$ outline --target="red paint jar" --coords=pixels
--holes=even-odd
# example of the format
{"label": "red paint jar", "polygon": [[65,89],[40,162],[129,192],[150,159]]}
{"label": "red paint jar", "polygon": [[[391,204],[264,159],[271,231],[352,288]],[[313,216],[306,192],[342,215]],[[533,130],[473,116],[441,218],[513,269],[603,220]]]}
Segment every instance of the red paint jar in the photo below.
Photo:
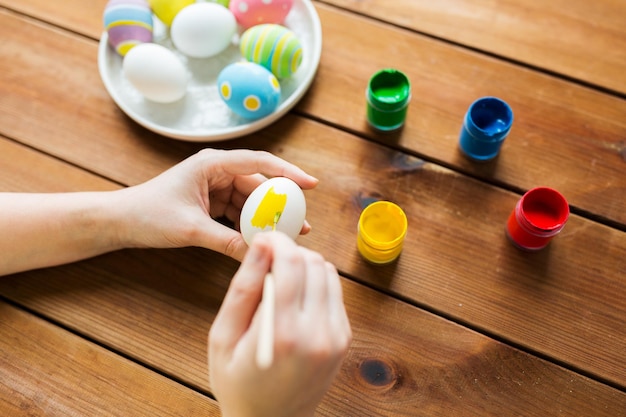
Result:
{"label": "red paint jar", "polygon": [[547,245],[552,238],[562,230],[569,216],[569,206],[567,200],[556,190],[546,187],[537,187],[526,192],[518,202],[508,219],[506,230],[508,238],[518,247],[525,250],[534,251],[542,249]]}

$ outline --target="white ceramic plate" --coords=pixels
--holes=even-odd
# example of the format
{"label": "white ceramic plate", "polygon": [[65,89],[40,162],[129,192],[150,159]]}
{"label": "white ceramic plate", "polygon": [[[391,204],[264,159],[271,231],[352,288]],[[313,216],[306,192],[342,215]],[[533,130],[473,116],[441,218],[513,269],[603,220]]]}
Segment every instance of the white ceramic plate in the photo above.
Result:
{"label": "white ceramic plate", "polygon": [[191,77],[186,96],[177,102],[168,104],[161,104],[146,100],[124,77],[122,71],[122,58],[109,45],[106,31],[100,39],[98,57],[99,71],[105,87],[116,104],[133,120],[150,130],[171,138],[199,142],[217,141],[235,138],[251,133],[269,125],[289,111],[302,97],[311,85],[319,64],[322,45],[321,25],[316,11],[310,0],[294,0],[293,6],[284,23],[290,29],[296,34],[303,46],[303,61],[297,71],[289,78],[281,81],[281,101],[276,111],[265,117],[251,122],[234,114],[220,98],[216,86],[217,77],[222,68],[229,64],[243,59],[239,51],[238,35],[227,50],[217,56],[205,59],[195,59],[187,57],[177,51],[169,38],[167,28],[155,18],[154,33],[154,41],[172,50],[183,62],[190,72]]}

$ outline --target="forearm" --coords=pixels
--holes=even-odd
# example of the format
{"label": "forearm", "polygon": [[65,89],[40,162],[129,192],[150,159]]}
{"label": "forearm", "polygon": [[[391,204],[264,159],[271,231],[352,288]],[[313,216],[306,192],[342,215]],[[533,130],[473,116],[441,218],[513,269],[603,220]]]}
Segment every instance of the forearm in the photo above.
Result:
{"label": "forearm", "polygon": [[62,264],[87,258],[124,247],[122,236],[124,214],[116,203],[119,192],[100,192],[40,194],[0,193],[0,261],[0,275]]}

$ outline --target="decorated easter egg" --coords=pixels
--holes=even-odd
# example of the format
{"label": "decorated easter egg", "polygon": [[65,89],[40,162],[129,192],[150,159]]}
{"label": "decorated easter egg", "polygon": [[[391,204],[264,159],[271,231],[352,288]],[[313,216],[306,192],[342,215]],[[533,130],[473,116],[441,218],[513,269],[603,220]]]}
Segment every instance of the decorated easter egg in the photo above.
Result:
{"label": "decorated easter egg", "polygon": [[247,119],[256,119],[264,117],[272,113],[277,107],[280,101],[280,84],[274,75],[267,69],[255,63],[247,62],[238,62],[227,66],[219,74],[217,84],[219,95],[233,112]]}
{"label": "decorated easter egg", "polygon": [[169,49],[161,45],[153,43],[145,43],[136,46],[127,53],[123,61],[123,74],[130,83],[134,87],[148,100],[161,103],[169,103],[181,99],[186,93],[187,84],[189,79],[189,75],[185,67],[178,57]]}
{"label": "decorated easter egg", "polygon": [[263,231],[278,230],[295,240],[298,236],[304,224],[306,213],[306,203],[303,191],[294,181],[285,177],[274,177],[260,184],[247,198],[242,208],[240,216],[240,230],[245,242],[250,244],[254,235]]}
{"label": "decorated easter egg", "polygon": [[149,4],[144,0],[110,0],[105,7],[103,17],[105,30],[107,31],[109,44],[121,55],[124,56],[133,47],[141,43],[152,42],[153,38],[153,22],[152,13]]}
{"label": "decorated easter egg", "polygon": [[301,43],[294,33],[286,27],[275,24],[264,24],[250,27],[243,33],[240,43],[240,50],[243,56],[249,61],[254,62],[263,66],[269,70],[279,79],[287,78],[297,70],[302,61],[302,48]]}
{"label": "decorated easter egg", "polygon": [[229,7],[235,16],[239,24],[245,28],[248,28],[257,25],[267,23],[283,23],[293,5],[293,0],[231,0]]}
{"label": "decorated easter egg", "polygon": [[221,52],[229,46],[238,26],[233,15],[225,6],[214,3],[195,3],[184,8],[177,14],[172,23],[170,32],[172,41],[178,50],[188,56],[196,58],[204,58],[213,56]]}
{"label": "decorated easter egg", "polygon": [[157,18],[162,21],[165,25],[170,26],[172,23],[176,15],[184,8],[196,2],[195,0],[148,0],[148,1],[153,12]]}

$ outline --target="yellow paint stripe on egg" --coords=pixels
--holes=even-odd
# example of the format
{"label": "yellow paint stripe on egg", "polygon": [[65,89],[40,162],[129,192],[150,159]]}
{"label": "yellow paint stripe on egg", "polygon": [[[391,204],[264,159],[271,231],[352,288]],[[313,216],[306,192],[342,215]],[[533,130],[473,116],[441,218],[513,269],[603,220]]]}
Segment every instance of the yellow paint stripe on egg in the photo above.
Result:
{"label": "yellow paint stripe on egg", "polygon": [[249,36],[242,36],[241,39],[240,49],[241,53],[244,57],[248,57],[251,42]]}
{"label": "yellow paint stripe on egg", "polygon": [[118,53],[122,56],[125,56],[128,52],[128,51],[142,42],[134,40],[127,40],[129,41],[125,41],[118,44],[116,49]]}
{"label": "yellow paint stripe on egg", "polygon": [[267,192],[258,206],[251,220],[251,226],[263,229],[267,227],[273,227],[275,218],[277,213],[282,213],[285,208],[287,200],[287,194],[279,194],[275,193],[273,185]]}
{"label": "yellow paint stripe on egg", "polygon": [[261,63],[263,58],[262,53],[265,42],[265,38],[272,32],[273,26],[271,25],[266,25],[261,32],[258,37],[255,43],[254,52],[253,51],[252,61],[257,63]]}
{"label": "yellow paint stripe on egg", "polygon": [[114,27],[123,26],[139,26],[147,29],[151,31],[152,31],[153,27],[152,25],[147,24],[143,22],[131,20],[119,20],[117,21],[112,22],[105,28],[108,30]]}
{"label": "yellow paint stripe on egg", "polygon": [[302,49],[297,49],[294,53],[293,57],[291,61],[291,73],[294,73],[299,67],[301,63],[302,59]]}
{"label": "yellow paint stripe on egg", "polygon": [[286,46],[293,36],[290,32],[285,32],[280,38],[276,44],[272,58],[271,67],[271,71],[275,74],[282,74],[283,72],[280,67],[282,62],[283,57],[286,50]]}

